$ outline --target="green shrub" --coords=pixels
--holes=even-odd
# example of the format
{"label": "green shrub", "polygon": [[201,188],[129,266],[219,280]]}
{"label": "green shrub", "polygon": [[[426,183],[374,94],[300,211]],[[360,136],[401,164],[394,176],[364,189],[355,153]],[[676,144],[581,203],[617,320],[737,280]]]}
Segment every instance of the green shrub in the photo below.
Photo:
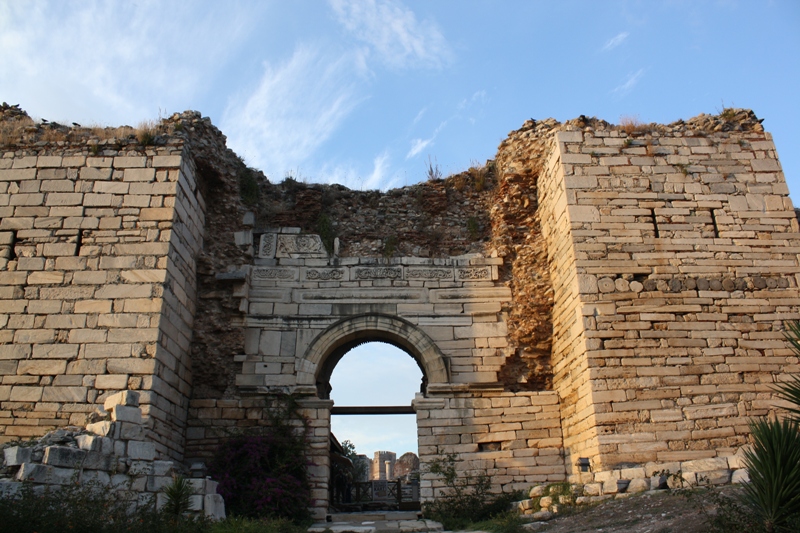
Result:
{"label": "green shrub", "polygon": [[491,519],[507,512],[512,501],[522,499],[522,493],[503,494],[497,496],[490,494],[491,481],[484,471],[475,476],[468,474],[460,478],[456,469],[456,454],[450,454],[445,457],[434,460],[428,466],[428,472],[441,476],[447,488],[440,491],[433,501],[424,503],[423,510],[425,517],[440,522],[446,530],[464,529],[473,524]]}
{"label": "green shrub", "polygon": [[[775,389],[779,398],[789,402],[791,415],[782,420],[763,418],[751,421],[750,428],[753,444],[752,449],[745,451],[745,464],[751,481],[743,486],[743,503],[751,512],[758,524],[765,532],[796,531],[800,521],[800,422],[797,416],[800,412],[800,380],[795,375],[791,380],[778,385]],[[787,325],[786,337],[795,353],[800,355],[800,324],[793,322]]]}
{"label": "green shrub", "polygon": [[179,518],[155,510],[153,504],[141,506],[131,513],[130,501],[124,498],[125,492],[110,491],[105,487],[90,483],[61,486],[37,487],[30,483],[23,483],[20,492],[15,496],[0,497],[0,529],[17,533],[61,533],[65,531],[95,533],[184,533],[206,533],[211,521],[201,518]]}
{"label": "green shrub", "polygon": [[329,214],[323,212],[318,216],[316,227],[316,232],[320,237],[324,246],[329,254],[333,256],[334,248],[334,243],[336,236],[336,232]]}
{"label": "green shrub", "polygon": [[167,514],[180,517],[190,509],[190,498],[192,494],[192,488],[187,479],[181,476],[177,476],[173,478],[173,482],[162,489],[167,500],[163,510]]}
{"label": "green shrub", "polygon": [[298,415],[296,401],[290,396],[275,398],[273,404],[265,410],[271,425],[251,433],[230,436],[221,444],[209,466],[209,474],[219,482],[218,491],[225,499],[227,514],[252,518],[284,518],[299,524],[310,523],[311,489],[306,469],[306,452],[305,425],[299,428],[292,425],[292,420],[300,420],[305,424],[305,420]]}
{"label": "green shrub", "polygon": [[242,167],[238,173],[240,197],[243,203],[250,206],[257,204],[259,200],[260,191],[259,188],[258,179],[254,170],[247,167]]}

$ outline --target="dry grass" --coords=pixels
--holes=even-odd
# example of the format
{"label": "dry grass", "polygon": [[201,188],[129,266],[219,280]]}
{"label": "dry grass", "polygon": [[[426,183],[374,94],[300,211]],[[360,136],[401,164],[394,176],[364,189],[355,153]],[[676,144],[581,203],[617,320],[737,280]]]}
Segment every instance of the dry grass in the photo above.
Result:
{"label": "dry grass", "polygon": [[471,166],[467,172],[473,179],[475,191],[480,192],[485,188],[486,183],[486,179],[488,172],[488,168],[484,165],[479,164],[477,161],[473,161]]}
{"label": "dry grass", "polygon": [[115,139],[128,139],[134,136],[140,145],[147,146],[154,144],[156,136],[164,130],[159,122],[151,120],[141,122],[135,129],[129,126],[111,127],[104,127],[97,124],[93,124],[86,127],[79,126],[71,127],[48,124],[38,124],[28,117],[20,119],[0,121],[0,146],[15,146],[19,144],[41,141],[48,142],[66,142],[105,141]]}
{"label": "dry grass", "polygon": [[26,128],[34,127],[34,121],[27,117],[21,119],[4,121],[0,121],[0,146],[9,146],[14,145],[23,139]]}
{"label": "dry grass", "polygon": [[154,144],[155,138],[158,132],[158,124],[152,120],[147,120],[139,123],[135,132],[137,139],[142,145],[147,146]]}
{"label": "dry grass", "polygon": [[634,133],[640,133],[644,132],[648,130],[647,125],[643,123],[639,120],[638,115],[624,115],[620,117],[620,122],[619,126],[621,130],[630,135]]}

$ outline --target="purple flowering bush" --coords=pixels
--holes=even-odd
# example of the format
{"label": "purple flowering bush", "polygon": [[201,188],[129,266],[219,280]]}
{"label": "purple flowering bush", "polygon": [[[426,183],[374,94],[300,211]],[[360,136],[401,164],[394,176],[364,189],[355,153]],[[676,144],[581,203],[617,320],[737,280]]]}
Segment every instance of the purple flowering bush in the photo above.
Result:
{"label": "purple flowering bush", "polygon": [[228,511],[232,515],[256,518],[286,518],[296,523],[304,523],[310,520],[309,508],[311,497],[311,492],[306,469],[305,446],[304,438],[293,433],[291,428],[278,426],[258,435],[240,435],[229,438],[221,445],[209,467],[209,474],[219,482],[218,492],[224,497]]}

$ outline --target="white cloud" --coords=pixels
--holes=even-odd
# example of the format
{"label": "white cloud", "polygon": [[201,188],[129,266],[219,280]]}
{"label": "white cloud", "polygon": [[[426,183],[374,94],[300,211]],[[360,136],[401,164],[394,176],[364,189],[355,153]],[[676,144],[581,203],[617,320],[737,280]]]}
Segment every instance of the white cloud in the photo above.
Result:
{"label": "white cloud", "polygon": [[613,89],[611,93],[616,93],[622,96],[628,94],[636,85],[645,73],[645,69],[641,68],[636,72],[628,75],[624,82]]}
{"label": "white cloud", "polygon": [[626,40],[629,35],[629,32],[621,32],[606,42],[601,51],[609,51],[615,48],[620,45]]}
{"label": "white cloud", "polygon": [[411,140],[411,147],[405,158],[407,160],[416,156],[420,153],[434,141],[435,136],[424,140],[419,138]]}
{"label": "white cloud", "polygon": [[298,46],[289,60],[279,65],[266,64],[258,85],[248,94],[231,99],[221,121],[222,129],[228,133],[228,145],[246,159],[249,164],[257,166],[273,177],[306,162],[333,133],[361,100],[357,84],[358,60],[355,54],[333,56],[311,46]]}
{"label": "white cloud", "polygon": [[438,135],[445,127],[447,124],[453,117],[451,117],[440,123],[438,127],[434,131],[431,137],[427,139],[416,138],[411,141],[411,147],[405,158],[407,160],[412,158],[418,155],[432,143]]}
{"label": "white cloud", "polygon": [[451,50],[436,22],[425,20],[419,21],[413,12],[399,2],[390,0],[328,0],[338,21],[358,39],[366,43],[382,62],[393,68],[439,68],[449,62],[452,56]]}
{"label": "white cloud", "polygon": [[[228,55],[253,23],[240,7],[206,4],[203,9],[177,2],[166,3],[153,0],[139,0],[135,4],[97,1],[71,2],[0,2],[0,92],[10,103],[19,103],[32,114],[53,120],[100,121],[113,124],[134,124],[140,120],[154,117],[158,109],[182,110],[205,86],[202,82],[225,63]],[[220,37],[209,39],[208,34]]]}
{"label": "white cloud", "polygon": [[373,159],[371,172],[365,177],[354,165],[338,165],[326,164],[314,171],[310,179],[311,181],[332,184],[340,184],[354,190],[385,190],[403,185],[397,172],[393,173],[391,167],[391,160],[388,149]]}

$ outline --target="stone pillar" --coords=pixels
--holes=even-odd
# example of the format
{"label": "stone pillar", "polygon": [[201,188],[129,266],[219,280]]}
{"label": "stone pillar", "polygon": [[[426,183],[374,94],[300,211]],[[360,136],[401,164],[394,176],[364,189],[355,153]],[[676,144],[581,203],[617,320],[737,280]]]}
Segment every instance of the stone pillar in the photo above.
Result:
{"label": "stone pillar", "polygon": [[311,488],[311,502],[310,509],[315,520],[324,520],[328,512],[329,496],[330,462],[329,448],[330,428],[330,418],[333,401],[314,398],[298,400],[300,407],[300,414],[305,417],[308,423],[307,441],[308,445],[308,475]]}

